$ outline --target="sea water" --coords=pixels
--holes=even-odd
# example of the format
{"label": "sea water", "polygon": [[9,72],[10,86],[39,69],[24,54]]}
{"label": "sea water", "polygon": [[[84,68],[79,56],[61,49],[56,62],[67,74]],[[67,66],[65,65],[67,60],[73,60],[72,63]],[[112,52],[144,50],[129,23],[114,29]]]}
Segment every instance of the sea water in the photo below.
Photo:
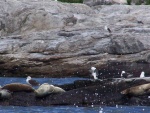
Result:
{"label": "sea water", "polygon": [[69,106],[51,106],[47,107],[37,106],[24,107],[18,106],[0,106],[0,113],[150,113],[150,107],[142,106],[126,106],[110,107],[102,107],[98,106],[94,107],[94,106],[92,107],[88,106],[90,107],[85,107]]}
{"label": "sea water", "polygon": [[[115,107],[103,106],[93,106],[93,105],[91,106],[82,107],[78,106],[49,106],[45,107],[41,106],[32,106],[28,107],[18,106],[0,106],[0,113],[150,113],[150,107],[148,106],[126,106],[116,105]],[[41,83],[58,84],[58,85],[72,83],[76,80],[84,80],[87,78],[82,78],[73,77],[69,78],[33,78],[35,79],[39,82]],[[17,82],[22,83],[26,83],[26,78],[8,77],[0,77],[0,85],[2,85],[2,86],[6,84]]]}
{"label": "sea water", "polygon": [[[87,78],[72,77],[68,77],[70,78],[31,78],[37,81],[41,84],[44,83],[55,84],[59,85],[72,83],[77,80],[87,80]],[[23,78],[19,77],[21,78],[17,77],[0,77],[0,84],[1,86],[12,83],[21,83],[26,84],[26,78]]]}

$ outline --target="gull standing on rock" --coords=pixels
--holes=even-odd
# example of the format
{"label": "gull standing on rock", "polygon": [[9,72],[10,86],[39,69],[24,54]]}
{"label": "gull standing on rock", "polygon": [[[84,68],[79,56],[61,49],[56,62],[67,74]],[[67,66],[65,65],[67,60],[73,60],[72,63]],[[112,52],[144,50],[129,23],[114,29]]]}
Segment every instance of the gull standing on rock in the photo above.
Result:
{"label": "gull standing on rock", "polygon": [[145,77],[145,73],[146,72],[142,71],[140,77],[140,78],[144,78]]}
{"label": "gull standing on rock", "polygon": [[110,33],[113,31],[109,30],[111,29],[106,26],[103,28]]}
{"label": "gull standing on rock", "polygon": [[121,74],[121,78],[129,78],[133,77],[133,74],[127,73],[124,71],[122,71]]}
{"label": "gull standing on rock", "polygon": [[32,86],[39,86],[40,85],[36,80],[32,80],[32,79],[29,75],[26,80],[27,83]]}
{"label": "gull standing on rock", "polygon": [[96,81],[98,78],[98,71],[95,67],[91,67],[91,71],[90,69],[91,74],[94,78]]}

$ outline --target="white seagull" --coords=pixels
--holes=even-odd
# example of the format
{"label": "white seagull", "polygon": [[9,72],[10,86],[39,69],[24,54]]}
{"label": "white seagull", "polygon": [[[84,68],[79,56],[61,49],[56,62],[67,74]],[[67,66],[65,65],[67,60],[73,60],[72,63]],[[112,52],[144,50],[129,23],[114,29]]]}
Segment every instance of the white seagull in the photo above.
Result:
{"label": "white seagull", "polygon": [[113,31],[109,30],[111,29],[106,26],[103,28],[110,33]]}
{"label": "white seagull", "polygon": [[145,73],[146,72],[142,71],[140,77],[140,78],[144,78],[145,77]]}
{"label": "white seagull", "polygon": [[36,80],[32,80],[32,79],[29,75],[26,80],[27,83],[32,86],[39,86],[40,85]]}
{"label": "white seagull", "polygon": [[95,67],[91,67],[91,71],[90,69],[91,74],[94,78],[95,80],[98,79],[98,71]]}
{"label": "white seagull", "polygon": [[130,78],[134,75],[133,74],[127,73],[124,71],[122,71],[121,74],[121,78]]}

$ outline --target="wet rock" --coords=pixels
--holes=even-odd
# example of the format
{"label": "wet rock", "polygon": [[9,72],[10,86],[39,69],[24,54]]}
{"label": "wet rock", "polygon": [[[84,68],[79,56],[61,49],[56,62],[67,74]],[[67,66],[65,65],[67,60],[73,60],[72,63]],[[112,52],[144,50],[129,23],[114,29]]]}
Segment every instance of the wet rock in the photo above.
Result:
{"label": "wet rock", "polygon": [[[44,97],[38,98],[36,96],[34,92],[22,92],[24,91],[18,92],[14,92],[9,100],[4,100],[0,101],[0,105],[4,105],[23,106],[43,106],[62,105],[69,105],[82,106],[101,105],[107,106],[126,105],[142,105],[146,106],[150,104],[149,103],[148,95],[143,93],[143,95],[137,96],[136,95],[128,96],[121,94],[120,92],[128,88],[143,84],[150,83],[150,79],[149,78],[139,79],[135,78],[127,79],[121,79],[117,78],[119,79],[115,79],[95,80],[97,81],[89,80],[90,81],[83,80],[75,81],[74,83],[70,84],[59,85],[59,87],[63,88],[64,89],[68,89],[67,91],[63,93],[51,94]],[[77,83],[79,83],[81,84],[77,86]]]}

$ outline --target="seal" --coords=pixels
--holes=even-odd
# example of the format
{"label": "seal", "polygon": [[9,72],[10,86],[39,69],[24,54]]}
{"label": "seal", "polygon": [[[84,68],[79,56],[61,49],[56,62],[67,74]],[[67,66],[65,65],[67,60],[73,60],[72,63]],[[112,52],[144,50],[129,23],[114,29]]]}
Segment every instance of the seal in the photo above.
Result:
{"label": "seal", "polygon": [[5,89],[1,89],[0,92],[0,99],[9,99],[11,96],[11,92],[9,90]]}
{"label": "seal", "polygon": [[144,95],[150,93],[150,83],[146,84],[144,84],[133,87],[125,89],[126,90],[121,91],[121,94],[126,95],[137,96]]}
{"label": "seal", "polygon": [[54,89],[53,93],[61,93],[65,92],[65,90],[59,87],[51,85],[55,88]]}
{"label": "seal", "polygon": [[43,97],[53,93],[62,93],[66,91],[62,89],[62,88],[54,86],[55,85],[51,85],[47,83],[42,84],[36,91],[35,89],[35,93],[36,97]]}
{"label": "seal", "polygon": [[22,91],[29,92],[33,92],[34,90],[30,85],[18,83],[13,83],[9,84],[6,84],[6,85],[2,87],[2,89],[6,89],[12,92],[17,92]]}

